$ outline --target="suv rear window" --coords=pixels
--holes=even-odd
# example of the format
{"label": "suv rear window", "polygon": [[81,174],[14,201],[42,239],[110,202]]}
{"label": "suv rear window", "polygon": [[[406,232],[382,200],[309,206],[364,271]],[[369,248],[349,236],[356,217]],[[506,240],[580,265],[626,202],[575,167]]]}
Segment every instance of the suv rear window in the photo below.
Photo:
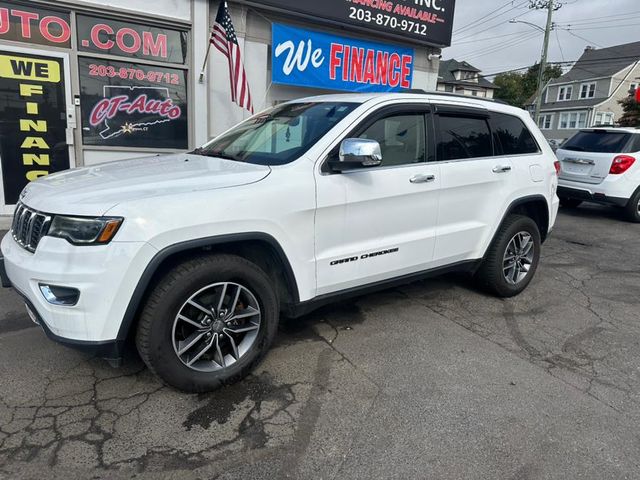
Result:
{"label": "suv rear window", "polygon": [[561,148],[565,150],[579,151],[599,153],[632,153],[625,150],[629,142],[631,134],[622,132],[610,132],[602,130],[594,130],[592,131],[581,131],[577,133],[563,144]]}

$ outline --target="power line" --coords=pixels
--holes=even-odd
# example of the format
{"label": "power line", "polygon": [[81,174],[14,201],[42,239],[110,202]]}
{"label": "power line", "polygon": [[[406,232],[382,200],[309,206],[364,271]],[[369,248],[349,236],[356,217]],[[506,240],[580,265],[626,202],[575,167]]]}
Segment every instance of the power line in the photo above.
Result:
{"label": "power line", "polygon": [[562,29],[571,35],[580,39],[587,42],[589,44],[591,44],[597,46],[601,48],[605,48],[603,46],[596,43],[586,38],[574,33],[569,29],[565,28],[562,28]]}
{"label": "power line", "polygon": [[559,37],[558,31],[559,30],[555,29],[555,33],[556,41],[558,45],[561,55],[562,60],[565,61],[565,57],[564,54]]}
{"label": "power line", "polygon": [[513,5],[513,0],[510,0],[498,8],[479,18],[459,28],[454,30],[454,34],[459,33],[463,31],[468,29],[473,25],[478,23],[484,19],[496,13],[504,8],[510,4]]}
{"label": "power line", "polygon": [[[496,43],[478,48],[474,48],[466,52],[459,54],[459,56],[463,57],[470,56],[474,56],[478,53],[484,52],[493,49],[497,47],[506,47],[510,46],[513,42],[518,42],[523,39],[523,34],[520,34],[520,37]],[[539,32],[529,32],[524,34],[524,37],[531,38],[538,35]]]}
{"label": "power line", "polygon": [[511,36],[520,35],[523,33],[519,31],[518,32],[514,32],[502,35],[493,36],[489,37],[485,37],[480,39],[469,40],[461,42],[456,42],[455,46],[472,43],[479,43],[477,42],[492,40]]}
{"label": "power line", "polygon": [[509,43],[500,45],[487,50],[478,51],[474,54],[468,55],[467,59],[475,59],[491,54],[519,45],[523,43],[531,40],[539,36],[539,32],[532,32],[532,33]]}
{"label": "power line", "polygon": [[[485,32],[505,24],[509,21],[501,20],[497,23],[493,24],[482,30],[474,32],[470,32],[468,31],[463,34],[462,37],[457,38],[457,40],[462,40],[470,38]],[[519,18],[531,12],[532,11],[528,10],[512,18],[514,19]],[[523,6],[525,2],[520,4],[512,10],[516,10]],[[508,11],[503,13],[511,12],[511,10]]]}
{"label": "power line", "polygon": [[[598,20],[593,20],[591,19],[587,21],[583,21],[579,19],[569,22],[560,22],[559,25],[567,25],[590,24],[594,24],[607,23],[611,21],[616,21],[615,18],[619,18],[623,19],[632,18],[629,16],[636,16],[636,14],[640,15],[640,11],[631,11],[633,12],[628,12],[621,14],[617,14],[605,16],[598,17]],[[611,20],[607,20],[604,22],[602,22],[602,19],[608,19],[613,19]]]}
{"label": "power line", "polygon": [[578,31],[606,29],[618,28],[633,27],[638,27],[638,23],[635,23],[631,24],[621,24],[609,26],[594,27],[582,28],[583,27],[577,28],[569,28],[566,30],[571,31]]}

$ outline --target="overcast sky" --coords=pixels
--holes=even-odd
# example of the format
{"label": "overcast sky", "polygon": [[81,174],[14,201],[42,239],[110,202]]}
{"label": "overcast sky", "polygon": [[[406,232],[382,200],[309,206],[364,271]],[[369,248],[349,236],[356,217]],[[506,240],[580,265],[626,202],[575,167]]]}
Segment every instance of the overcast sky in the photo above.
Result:
{"label": "overcast sky", "polygon": [[[529,0],[456,0],[456,10],[452,46],[443,51],[443,59],[465,60],[482,70],[484,74],[491,74],[530,65],[539,60],[543,41],[543,33],[528,25],[508,23],[512,19],[530,22],[544,28],[546,21],[546,11],[529,10]],[[587,46],[604,47],[640,41],[640,0],[567,0],[559,10],[554,13],[554,21],[558,26],[551,36],[549,55],[549,61],[576,61]]]}

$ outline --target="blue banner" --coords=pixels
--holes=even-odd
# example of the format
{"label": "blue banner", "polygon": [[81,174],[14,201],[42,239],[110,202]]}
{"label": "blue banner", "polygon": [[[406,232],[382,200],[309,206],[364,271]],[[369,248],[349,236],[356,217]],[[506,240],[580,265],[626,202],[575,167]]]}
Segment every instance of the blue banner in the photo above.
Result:
{"label": "blue banner", "polygon": [[359,92],[391,92],[411,88],[413,76],[414,60],[414,53],[413,49],[331,35],[273,23],[272,72],[272,81],[277,84]]}

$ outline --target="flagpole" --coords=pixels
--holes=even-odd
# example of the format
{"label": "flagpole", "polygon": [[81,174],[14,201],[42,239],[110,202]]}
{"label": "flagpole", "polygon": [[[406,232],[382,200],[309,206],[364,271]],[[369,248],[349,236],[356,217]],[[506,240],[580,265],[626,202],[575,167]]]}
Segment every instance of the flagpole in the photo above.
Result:
{"label": "flagpole", "polygon": [[[208,44],[205,57],[201,71],[199,77],[199,83],[203,83],[205,74],[205,70],[207,65],[210,52],[211,45],[211,41],[209,41]],[[208,37],[211,38],[211,37],[212,36]]]}

